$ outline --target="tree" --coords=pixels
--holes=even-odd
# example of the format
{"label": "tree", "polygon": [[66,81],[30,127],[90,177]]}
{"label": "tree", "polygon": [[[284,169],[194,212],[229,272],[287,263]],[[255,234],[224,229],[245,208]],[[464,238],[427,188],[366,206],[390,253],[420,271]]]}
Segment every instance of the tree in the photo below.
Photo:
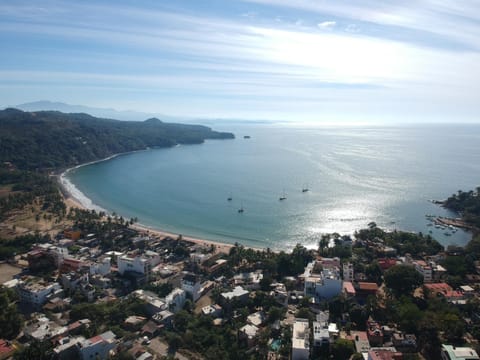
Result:
{"label": "tree", "polygon": [[385,272],[385,285],[398,297],[401,295],[411,295],[414,289],[415,289],[423,283],[423,277],[420,273],[416,271],[414,267],[406,265],[395,265]]}
{"label": "tree", "polygon": [[382,270],[377,261],[375,261],[366,266],[365,273],[366,275],[370,281],[373,281],[379,284],[381,283],[382,271]]}
{"label": "tree", "polygon": [[23,320],[20,314],[18,313],[16,304],[14,302],[16,299],[16,295],[13,291],[2,286],[0,289],[0,338],[7,339],[11,339],[15,338],[18,334],[23,324]]}
{"label": "tree", "polygon": [[336,360],[345,360],[349,359],[351,355],[355,352],[354,347],[354,345],[352,341],[344,339],[338,339],[333,345],[332,343],[331,352],[332,354]]}

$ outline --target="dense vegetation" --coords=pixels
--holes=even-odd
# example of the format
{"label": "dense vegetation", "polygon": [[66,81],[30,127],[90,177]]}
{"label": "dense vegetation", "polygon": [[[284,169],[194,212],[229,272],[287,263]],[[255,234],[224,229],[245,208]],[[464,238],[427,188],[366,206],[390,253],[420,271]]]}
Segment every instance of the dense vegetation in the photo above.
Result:
{"label": "dense vegetation", "polygon": [[56,183],[52,179],[45,175],[28,171],[13,170],[9,170],[5,168],[0,168],[0,187],[9,187],[9,192],[7,196],[0,198],[0,221],[12,211],[22,209],[27,205],[37,202],[41,206],[41,210],[61,217],[65,215],[65,205],[58,190]]}
{"label": "dense vegetation", "polygon": [[455,194],[454,194],[444,201],[443,205],[447,208],[454,211],[461,213],[464,221],[480,229],[480,187],[477,187],[476,191],[471,191],[465,192],[460,190]]}
{"label": "dense vegetation", "polygon": [[7,109],[0,112],[0,162],[9,162],[21,169],[34,169],[57,168],[69,166],[103,158],[118,153],[145,149],[149,147],[169,147],[178,144],[194,144],[201,143],[206,139],[224,139],[233,138],[233,134],[216,132],[205,126],[165,123],[157,119],[149,119],[143,122],[123,121],[96,118],[87,114],[69,114],[53,111],[25,112],[14,109]]}

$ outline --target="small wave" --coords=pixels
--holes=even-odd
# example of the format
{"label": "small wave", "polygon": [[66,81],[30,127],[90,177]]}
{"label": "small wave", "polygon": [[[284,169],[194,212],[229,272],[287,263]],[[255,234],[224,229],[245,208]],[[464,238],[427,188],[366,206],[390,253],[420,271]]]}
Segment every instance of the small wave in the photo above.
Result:
{"label": "small wave", "polygon": [[[67,175],[70,169],[61,174],[60,179],[61,184],[68,194],[76,200],[83,206],[88,209],[94,209],[92,210],[107,212],[106,210],[99,206],[93,203],[93,201],[84,194],[68,179]],[[74,167],[77,168],[79,167]]]}

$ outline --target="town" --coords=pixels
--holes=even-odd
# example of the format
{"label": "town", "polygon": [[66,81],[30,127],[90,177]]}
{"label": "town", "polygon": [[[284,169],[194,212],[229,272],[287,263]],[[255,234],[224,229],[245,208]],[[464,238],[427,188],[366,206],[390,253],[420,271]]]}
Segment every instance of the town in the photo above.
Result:
{"label": "town", "polygon": [[0,360],[13,356],[17,359],[174,359],[351,359],[480,359],[477,352],[480,335],[480,262],[475,260],[480,248],[479,241],[474,239],[464,248],[451,246],[445,249],[429,236],[404,232],[385,232],[372,223],[352,236],[322,235],[317,249],[310,250],[298,244],[291,252],[249,249],[237,244],[231,246],[228,253],[217,251],[217,246],[193,243],[180,237],[163,237],[133,228],[132,221],[87,210],[74,209],[70,214],[76,224],[53,237],[37,235],[30,249],[24,253],[15,253],[6,261],[12,266],[20,267],[22,271],[1,286],[0,325],[3,339],[0,346]]}

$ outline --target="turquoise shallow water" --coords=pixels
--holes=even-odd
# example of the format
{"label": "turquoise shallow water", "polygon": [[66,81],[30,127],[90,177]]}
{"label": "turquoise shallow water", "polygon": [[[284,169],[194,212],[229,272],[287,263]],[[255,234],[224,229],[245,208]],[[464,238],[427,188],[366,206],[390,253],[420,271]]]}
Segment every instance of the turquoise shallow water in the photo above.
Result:
{"label": "turquoise shallow water", "polygon": [[[208,141],[201,145],[179,146],[167,149],[156,149],[123,155],[110,160],[78,168],[69,173],[68,177],[75,186],[96,205],[127,217],[137,216],[142,224],[174,232],[226,242],[239,242],[246,245],[279,249],[289,248],[298,242],[313,247],[321,234],[327,232],[351,233],[373,221],[385,228],[429,232],[443,244],[455,243],[463,246],[470,238],[470,234],[460,231],[448,237],[444,235],[445,230],[428,227],[425,214],[456,216],[429,202],[428,199],[441,199],[460,189],[468,190],[480,185],[480,126],[465,125],[459,126],[441,125],[377,128],[326,128],[254,125],[228,128],[223,125],[214,129],[235,132],[236,140]],[[304,193],[300,190],[307,184],[311,191]],[[278,201],[284,191],[288,199]],[[237,213],[241,205],[245,209],[244,213]],[[244,134],[250,135],[252,139],[243,139]],[[233,200],[227,201],[231,193]]]}

